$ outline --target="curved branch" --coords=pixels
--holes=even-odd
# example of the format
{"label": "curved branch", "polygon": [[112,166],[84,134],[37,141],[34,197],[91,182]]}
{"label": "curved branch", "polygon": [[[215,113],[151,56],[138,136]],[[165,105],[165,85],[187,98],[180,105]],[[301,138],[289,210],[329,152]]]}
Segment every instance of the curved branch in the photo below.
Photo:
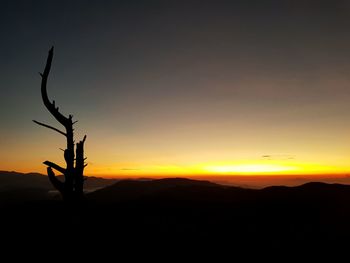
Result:
{"label": "curved branch", "polygon": [[69,123],[69,118],[66,117],[58,111],[58,106],[56,109],[55,102],[51,103],[48,97],[47,90],[46,85],[47,87],[47,80],[50,72],[53,55],[54,47],[52,47],[49,51],[49,52],[45,68],[43,73],[40,73],[41,77],[42,77],[41,86],[41,93],[44,104],[50,113],[54,116],[56,120],[66,127]]}
{"label": "curved branch", "polygon": [[33,120],[33,122],[39,125],[53,130],[65,136],[67,136],[67,134],[60,130],[56,128],[46,124],[39,122],[35,120]]}

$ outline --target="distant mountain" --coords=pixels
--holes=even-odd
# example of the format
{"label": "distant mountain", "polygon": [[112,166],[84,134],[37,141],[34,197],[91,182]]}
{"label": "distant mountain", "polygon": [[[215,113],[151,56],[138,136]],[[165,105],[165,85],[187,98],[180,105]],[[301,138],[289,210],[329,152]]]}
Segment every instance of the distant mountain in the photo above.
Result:
{"label": "distant mountain", "polygon": [[[156,199],[163,200],[167,199],[178,200],[190,200],[200,202],[208,201],[213,202],[235,203],[262,200],[284,200],[289,199],[295,202],[302,199],[302,202],[323,200],[325,203],[336,200],[338,204],[349,200],[350,194],[350,186],[348,185],[313,182],[294,187],[278,186],[273,186],[260,189],[249,189],[238,187],[220,185],[209,181],[187,179],[185,178],[145,179],[144,178],[132,180],[107,179],[95,177],[89,177],[85,184],[85,190],[89,193],[88,198],[92,200],[104,202],[119,202],[127,200],[144,199]],[[23,173],[4,171],[0,171],[0,199],[4,196],[10,195],[14,197],[17,193],[19,200],[21,195],[43,197],[42,193],[47,193],[55,191],[48,179],[47,176],[37,173]]]}
{"label": "distant mountain", "polygon": [[276,201],[287,200],[294,202],[300,200],[305,203],[309,201],[318,201],[322,200],[326,203],[332,200],[342,203],[350,201],[350,185],[332,184],[313,182],[294,187],[280,186],[274,186],[261,189],[248,189],[239,187],[225,186],[207,181],[203,181],[180,178],[167,178],[163,179],[142,181],[136,180],[122,180],[116,183],[88,194],[89,199],[102,202],[118,202],[134,200],[164,200],[168,199],[177,200],[183,200],[202,202],[208,201],[212,202],[233,203],[260,202],[272,200]]}
{"label": "distant mountain", "polygon": [[[21,190],[30,189],[35,189],[48,192],[49,191],[55,190],[49,181],[47,176],[37,173],[22,173],[10,171],[0,171],[0,192],[11,192],[15,190],[17,191]],[[117,179],[107,179],[95,177],[89,177],[85,182],[85,189],[88,191],[92,191],[101,188],[105,187],[118,181]],[[64,179],[60,175],[59,178]]]}
{"label": "distant mountain", "polygon": [[21,189],[35,188],[38,189],[51,190],[53,189],[48,179],[48,177],[38,173],[21,173],[10,171],[12,172],[6,171],[0,171],[0,192],[5,191],[10,191],[16,189],[16,190]]}
{"label": "distant mountain", "polygon": [[183,178],[163,178],[165,179],[149,180],[122,180],[114,184],[101,189],[89,194],[89,198],[93,200],[113,201],[117,201],[129,199],[141,198],[141,197],[163,193],[165,194],[174,191],[179,191],[179,195],[183,194],[183,190],[187,189],[200,187],[204,188],[213,187],[221,188],[225,186],[223,186],[207,181],[194,180]]}

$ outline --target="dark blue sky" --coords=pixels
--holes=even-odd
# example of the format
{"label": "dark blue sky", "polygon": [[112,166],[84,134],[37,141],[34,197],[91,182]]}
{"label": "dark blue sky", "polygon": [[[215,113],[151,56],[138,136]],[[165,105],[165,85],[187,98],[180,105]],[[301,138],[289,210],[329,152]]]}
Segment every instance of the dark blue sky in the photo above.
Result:
{"label": "dark blue sky", "polygon": [[[56,135],[33,125],[32,118],[54,123],[42,105],[39,90],[40,78],[37,72],[42,71],[50,45],[55,45],[55,56],[49,82],[49,95],[54,98],[64,113],[73,113],[79,121],[78,134],[88,133],[92,156],[96,160],[90,171],[102,173],[103,169],[116,173],[126,165],[139,166],[138,162],[181,167],[190,164],[222,160],[228,161],[256,159],[263,154],[287,154],[298,156],[306,162],[315,158],[330,160],[330,165],[339,165],[349,157],[350,107],[350,47],[350,5],[347,1],[126,1],[1,1],[0,12],[0,61],[1,91],[0,134],[2,147],[0,155],[5,161],[0,170],[24,163],[22,170],[39,169],[41,160],[52,152],[47,145],[56,145]],[[28,149],[38,148],[28,159]]]}

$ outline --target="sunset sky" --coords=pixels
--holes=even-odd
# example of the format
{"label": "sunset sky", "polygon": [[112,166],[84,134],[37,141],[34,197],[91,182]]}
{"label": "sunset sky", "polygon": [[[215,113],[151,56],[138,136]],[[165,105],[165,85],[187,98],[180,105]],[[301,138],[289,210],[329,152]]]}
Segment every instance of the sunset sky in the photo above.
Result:
{"label": "sunset sky", "polygon": [[350,174],[350,1],[180,1],[4,1],[0,5],[0,74],[1,78],[0,117],[0,170],[13,170],[23,172],[45,172],[43,161],[48,160],[64,164],[62,150],[66,140],[58,134],[34,124],[33,119],[60,127],[45,108],[41,100],[39,71],[43,71],[49,47],[55,45],[55,53],[48,85],[49,98],[54,99],[64,114],[73,114],[76,121],[76,141],[87,133],[86,152],[88,164],[85,174],[102,176],[191,175],[219,175]]}

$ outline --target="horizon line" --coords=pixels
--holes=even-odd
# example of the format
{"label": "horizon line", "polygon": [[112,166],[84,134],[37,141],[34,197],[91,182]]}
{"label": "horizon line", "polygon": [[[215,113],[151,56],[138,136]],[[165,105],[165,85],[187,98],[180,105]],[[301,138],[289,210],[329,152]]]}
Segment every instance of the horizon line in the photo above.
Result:
{"label": "horizon line", "polygon": [[[84,175],[90,177],[111,178],[143,178],[147,177],[160,178],[168,177],[172,178],[191,177],[224,178],[263,178],[265,177],[272,178],[270,177],[279,178],[297,177],[301,178],[306,177],[308,178],[313,177],[317,177],[321,178],[326,177],[335,177],[333,176],[342,177],[350,177],[350,172],[329,172],[325,173],[292,173],[280,174],[268,173],[254,174],[256,173],[250,174],[234,174],[230,173],[224,174],[220,173],[212,174],[185,174],[187,173],[181,174],[166,174],[168,173],[160,174],[131,174],[127,175],[119,174],[86,174]],[[35,171],[23,172],[25,171],[7,170],[0,170],[0,173],[5,172],[9,172],[25,174],[41,174],[47,176],[47,174]]]}

